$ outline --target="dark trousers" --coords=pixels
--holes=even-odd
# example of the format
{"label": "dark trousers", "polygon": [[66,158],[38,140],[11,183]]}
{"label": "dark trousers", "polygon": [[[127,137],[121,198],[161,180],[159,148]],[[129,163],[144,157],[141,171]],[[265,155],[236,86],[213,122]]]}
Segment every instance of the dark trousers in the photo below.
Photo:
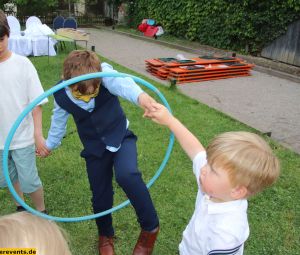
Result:
{"label": "dark trousers", "polygon": [[[159,225],[158,217],[147,188],[137,167],[137,161],[136,136],[129,130],[123,141],[120,149],[116,152],[105,151],[101,157],[85,157],[89,181],[93,196],[92,201],[94,213],[98,213],[112,208],[113,204],[113,188],[112,184],[113,170],[114,167],[116,181],[126,194],[134,208],[141,228],[147,231],[151,231]],[[96,219],[99,235],[113,236],[114,232],[112,224],[112,218],[111,214],[109,214]]]}

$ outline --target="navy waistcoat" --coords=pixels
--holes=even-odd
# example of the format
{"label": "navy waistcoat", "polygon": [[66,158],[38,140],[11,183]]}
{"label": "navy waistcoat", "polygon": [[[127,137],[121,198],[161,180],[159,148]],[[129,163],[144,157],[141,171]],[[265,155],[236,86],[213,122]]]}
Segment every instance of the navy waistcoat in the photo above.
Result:
{"label": "navy waistcoat", "polygon": [[127,124],[126,117],[121,107],[117,96],[112,95],[106,88],[102,86],[99,93],[95,98],[95,107],[92,112],[88,112],[77,105],[70,99],[66,93],[65,89],[62,89],[54,93],[54,98],[58,105],[72,115],[76,124],[79,136],[84,148],[81,154],[84,158],[90,155],[100,157],[105,150],[106,146],[119,147],[126,133],[126,126]]}

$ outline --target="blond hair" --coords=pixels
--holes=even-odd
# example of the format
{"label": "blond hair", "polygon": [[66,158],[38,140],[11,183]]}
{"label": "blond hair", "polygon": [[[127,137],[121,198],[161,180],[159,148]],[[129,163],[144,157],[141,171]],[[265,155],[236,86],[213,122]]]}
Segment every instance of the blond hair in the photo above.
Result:
{"label": "blond hair", "polygon": [[[98,57],[95,52],[90,51],[86,50],[73,50],[67,57],[64,61],[63,66],[63,79],[67,80],[84,74],[92,73],[101,71],[100,61]],[[79,91],[82,95],[88,94],[88,91],[95,92],[100,85],[101,79],[90,79],[92,80],[87,80],[79,82],[70,86],[71,90]]]}
{"label": "blond hair", "polygon": [[37,254],[46,255],[71,255],[67,242],[64,236],[64,232],[59,227],[56,223],[39,217],[26,212],[20,212],[0,217],[0,247],[7,248],[36,248]]}
{"label": "blond hair", "polygon": [[209,145],[207,149],[207,153],[208,163],[213,167],[219,167],[227,171],[229,176],[229,179],[233,187],[240,186],[244,186],[247,188],[248,192],[247,196],[250,196],[273,184],[278,177],[280,172],[279,161],[273,153],[269,145],[259,136],[255,134],[247,132],[226,132],[216,137]]}

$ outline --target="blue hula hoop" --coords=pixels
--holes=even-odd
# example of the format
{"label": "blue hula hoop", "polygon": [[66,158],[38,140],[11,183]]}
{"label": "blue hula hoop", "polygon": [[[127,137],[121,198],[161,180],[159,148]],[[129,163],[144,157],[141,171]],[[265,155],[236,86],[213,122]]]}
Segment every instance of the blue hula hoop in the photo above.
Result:
{"label": "blue hula hoop", "polygon": [[[171,113],[171,109],[167,101],[161,92],[155,87],[148,82],[142,79],[135,76],[123,73],[101,72],[96,73],[92,73],[76,77],[63,82],[57,85],[46,91],[41,95],[31,102],[23,111],[18,117],[10,130],[5,142],[3,153],[3,170],[4,176],[8,186],[9,190],[17,202],[27,210],[33,214],[46,219],[54,221],[63,222],[76,222],[93,219],[112,213],[130,204],[129,199],[108,210],[95,214],[87,215],[79,217],[58,217],[45,214],[38,211],[34,209],[25,203],[20,197],[15,190],[9,176],[8,165],[8,154],[10,145],[14,135],[17,129],[23,120],[29,112],[31,112],[34,107],[44,99],[59,90],[75,83],[82,81],[96,78],[109,77],[131,77],[135,82],[139,83],[153,91],[160,99]],[[170,156],[174,143],[174,137],[173,133],[170,133],[170,137],[168,147],[162,162],[158,169],[154,175],[151,179],[146,185],[148,189],[150,188],[160,175],[165,167]]]}

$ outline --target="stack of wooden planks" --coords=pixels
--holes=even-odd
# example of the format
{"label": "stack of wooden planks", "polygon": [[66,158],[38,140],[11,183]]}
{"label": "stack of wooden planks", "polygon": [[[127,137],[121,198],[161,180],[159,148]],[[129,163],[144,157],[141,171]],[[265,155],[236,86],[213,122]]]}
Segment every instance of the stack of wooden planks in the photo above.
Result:
{"label": "stack of wooden planks", "polygon": [[204,56],[200,56],[200,57],[188,59],[180,60],[173,58],[161,58],[145,60],[146,64],[146,70],[157,77],[164,80],[168,79],[170,80],[174,80],[178,83],[184,83],[205,81],[221,79],[238,77],[251,75],[250,72],[254,65],[246,63],[241,59],[233,57],[220,57]]}

